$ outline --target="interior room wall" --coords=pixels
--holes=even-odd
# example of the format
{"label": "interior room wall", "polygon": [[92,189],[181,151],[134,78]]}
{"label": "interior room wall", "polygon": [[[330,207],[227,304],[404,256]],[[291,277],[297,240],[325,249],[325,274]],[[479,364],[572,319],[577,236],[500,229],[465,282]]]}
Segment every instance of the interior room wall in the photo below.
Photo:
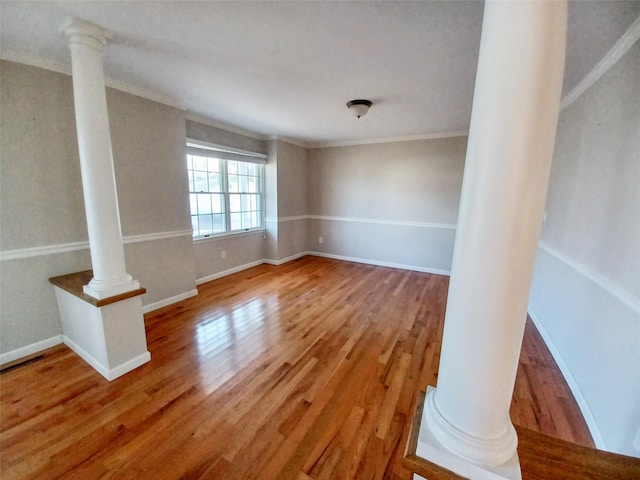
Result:
{"label": "interior room wall", "polygon": [[308,153],[306,148],[282,140],[274,139],[269,141],[265,183],[266,187],[266,231],[265,261],[274,264],[279,264],[295,258],[307,252],[307,201]]}
{"label": "interior room wall", "polygon": [[[88,246],[76,134],[71,76],[3,60],[0,67],[0,99],[2,106],[0,148],[0,245],[1,251],[0,286],[0,360],[9,361],[13,355],[28,354],[31,349],[59,343],[61,330],[53,288],[47,281],[50,277],[91,268]],[[115,90],[107,89],[107,95],[122,228],[128,272],[148,289],[142,300],[146,310],[183,296],[196,293],[184,151],[185,124],[183,111]]]}
{"label": "interior room wall", "polygon": [[309,201],[308,249],[322,255],[438,273],[449,273],[450,269],[466,148],[466,136],[340,147],[310,149],[308,179]]}
{"label": "interior room wall", "polygon": [[274,139],[267,141],[267,163],[265,167],[265,243],[264,258],[274,262],[279,258],[278,255],[278,141]]}
{"label": "interior room wall", "polygon": [[288,259],[307,251],[307,227],[308,195],[307,188],[308,166],[308,152],[305,148],[283,141],[277,140],[277,153],[278,167],[277,172],[278,210],[278,260]]}
{"label": "interior room wall", "polygon": [[598,81],[561,113],[547,201],[547,218],[543,226],[530,301],[530,311],[573,389],[598,446],[619,453],[640,456],[640,68],[640,42],[634,46]]}
{"label": "interior room wall", "polygon": [[[196,240],[193,244],[197,283],[201,283],[212,280],[262,262],[265,256],[265,243],[262,231],[237,235]],[[186,136],[190,138],[258,153],[268,153],[267,142],[241,134],[227,131],[220,128],[188,119],[186,123]]]}

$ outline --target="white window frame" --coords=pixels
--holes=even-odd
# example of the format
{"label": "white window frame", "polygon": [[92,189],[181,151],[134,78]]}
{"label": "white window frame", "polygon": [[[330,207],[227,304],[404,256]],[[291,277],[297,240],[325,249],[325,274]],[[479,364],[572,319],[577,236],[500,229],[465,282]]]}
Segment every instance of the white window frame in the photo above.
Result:
{"label": "white window frame", "polygon": [[[195,155],[220,159],[221,188],[224,201],[225,232],[200,235],[193,234],[193,240],[197,241],[227,236],[240,235],[252,232],[264,231],[265,227],[265,171],[264,165],[267,161],[267,155],[203,141],[188,138],[186,145],[185,165],[187,161],[186,155]],[[257,164],[258,170],[258,178],[257,193],[260,206],[259,213],[259,219],[260,225],[256,227],[231,230],[230,195],[235,192],[229,192],[228,161],[235,161]],[[189,187],[189,205],[190,217],[194,216],[191,210],[191,194],[198,193],[193,191]],[[187,172],[192,172],[186,164]]]}

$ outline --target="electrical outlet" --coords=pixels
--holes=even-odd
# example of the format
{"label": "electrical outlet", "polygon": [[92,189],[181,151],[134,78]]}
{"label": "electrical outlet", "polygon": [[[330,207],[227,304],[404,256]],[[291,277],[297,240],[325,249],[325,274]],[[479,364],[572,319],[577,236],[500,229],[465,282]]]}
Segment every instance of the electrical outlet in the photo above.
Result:
{"label": "electrical outlet", "polygon": [[226,250],[222,250],[221,253],[221,258],[224,259],[227,257],[227,253]]}
{"label": "electrical outlet", "polygon": [[318,239],[318,243],[321,244],[323,243],[323,237],[319,237]]}

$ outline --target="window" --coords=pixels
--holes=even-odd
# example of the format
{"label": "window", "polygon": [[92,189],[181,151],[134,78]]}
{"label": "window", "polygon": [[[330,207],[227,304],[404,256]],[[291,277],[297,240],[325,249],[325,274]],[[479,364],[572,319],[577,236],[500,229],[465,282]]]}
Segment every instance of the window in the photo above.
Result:
{"label": "window", "polygon": [[266,155],[254,153],[202,142],[188,141],[187,146],[187,168],[189,180],[190,207],[194,239],[230,233],[261,229],[263,225],[263,163],[266,163]]}

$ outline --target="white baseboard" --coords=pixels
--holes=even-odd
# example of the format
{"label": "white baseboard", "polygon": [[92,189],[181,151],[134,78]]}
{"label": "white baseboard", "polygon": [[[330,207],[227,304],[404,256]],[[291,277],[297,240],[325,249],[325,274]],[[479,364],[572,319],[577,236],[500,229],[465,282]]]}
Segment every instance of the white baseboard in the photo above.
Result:
{"label": "white baseboard", "polygon": [[76,343],[68,337],[64,336],[63,339],[65,344],[79,356],[87,363],[97,371],[104,377],[108,379],[109,375],[109,369]]}
{"label": "white baseboard", "polygon": [[106,378],[111,381],[135,369],[151,360],[151,355],[149,351],[143,353],[116,367],[109,370],[109,376]]}
{"label": "white baseboard", "polygon": [[200,278],[196,280],[196,285],[200,285],[238,272],[260,265],[266,261],[260,260],[252,262],[219,272]]}
{"label": "white baseboard", "polygon": [[145,314],[150,312],[178,302],[198,295],[198,289],[194,289],[168,298],[143,306],[142,310]]}
{"label": "white baseboard", "polygon": [[39,352],[60,344],[63,343],[63,335],[57,335],[47,339],[4,353],[0,355],[0,365],[8,363],[13,361]]}
{"label": "white baseboard", "polygon": [[148,362],[151,358],[151,354],[147,351],[120,365],[111,369],[104,365],[76,343],[64,335],[64,343],[79,356],[100,374],[108,380],[111,381]]}
{"label": "white baseboard", "polygon": [[599,428],[589,406],[572,374],[559,351],[554,344],[546,330],[529,306],[528,313],[554,359],[567,383],[579,407],[594,441],[596,448],[603,450],[608,450]]}
{"label": "white baseboard", "polygon": [[366,264],[400,269],[420,272],[441,275],[450,276],[451,272],[450,270],[435,269],[431,268],[412,265],[400,264],[392,262],[381,261],[355,257],[331,254],[320,252],[311,251],[305,253],[307,254],[320,257],[334,259]]}
{"label": "white baseboard", "polygon": [[310,254],[312,252],[305,251],[285,258],[276,260],[270,259],[264,259],[263,262],[264,263],[272,265],[278,266],[297,259]]}

